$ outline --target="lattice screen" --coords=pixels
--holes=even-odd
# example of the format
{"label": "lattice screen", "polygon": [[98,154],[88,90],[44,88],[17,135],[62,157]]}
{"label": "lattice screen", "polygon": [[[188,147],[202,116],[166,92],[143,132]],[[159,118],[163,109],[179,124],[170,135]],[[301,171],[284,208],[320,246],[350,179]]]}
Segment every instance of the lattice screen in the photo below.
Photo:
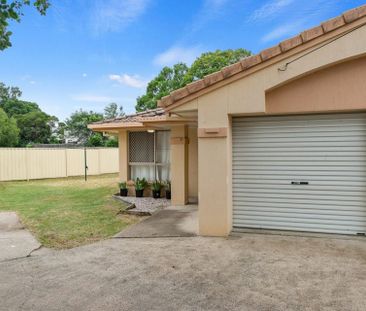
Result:
{"label": "lattice screen", "polygon": [[129,163],[147,163],[151,162],[154,163],[154,133],[142,132],[129,132]]}

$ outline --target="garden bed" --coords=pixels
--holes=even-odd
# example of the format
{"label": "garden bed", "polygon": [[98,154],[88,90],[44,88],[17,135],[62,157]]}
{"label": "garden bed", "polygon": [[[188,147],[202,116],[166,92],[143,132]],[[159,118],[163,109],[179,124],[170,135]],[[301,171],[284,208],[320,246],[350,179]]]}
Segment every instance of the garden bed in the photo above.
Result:
{"label": "garden bed", "polygon": [[128,197],[122,197],[117,194],[113,196],[116,200],[121,201],[129,205],[124,211],[124,213],[139,215],[151,215],[157,211],[163,208],[167,207],[171,205],[171,200],[164,198],[155,199],[151,197],[146,197],[138,198],[130,196]]}

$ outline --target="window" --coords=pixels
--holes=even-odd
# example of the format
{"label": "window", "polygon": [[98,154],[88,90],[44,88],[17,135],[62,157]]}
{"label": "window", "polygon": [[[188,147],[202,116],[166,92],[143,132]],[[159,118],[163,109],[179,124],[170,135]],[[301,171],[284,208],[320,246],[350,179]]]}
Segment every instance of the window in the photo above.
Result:
{"label": "window", "polygon": [[129,155],[130,177],[131,179],[140,178],[145,178],[148,180],[165,180],[170,179],[170,131],[155,131],[154,133],[150,133],[145,131],[146,132],[129,132]]}

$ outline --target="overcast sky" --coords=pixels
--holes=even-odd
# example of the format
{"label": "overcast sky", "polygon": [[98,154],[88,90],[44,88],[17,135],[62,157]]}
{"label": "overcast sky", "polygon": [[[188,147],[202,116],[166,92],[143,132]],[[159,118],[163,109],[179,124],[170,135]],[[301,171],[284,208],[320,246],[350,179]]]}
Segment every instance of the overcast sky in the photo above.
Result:
{"label": "overcast sky", "polygon": [[111,102],[115,102],[123,106],[126,112],[130,113],[134,111],[136,97],[143,94],[147,82],[156,75],[163,66],[182,61],[190,64],[200,53],[217,49],[244,48],[257,52],[301,31],[316,25],[347,10],[366,3],[360,0],[185,0],[51,0],[52,6],[45,17],[38,15],[35,10],[27,9],[21,23],[11,25],[13,47],[0,53],[0,81],[8,85],[19,86],[23,92],[23,99],[36,102],[48,113],[64,119],[79,108],[102,112],[105,105]]}

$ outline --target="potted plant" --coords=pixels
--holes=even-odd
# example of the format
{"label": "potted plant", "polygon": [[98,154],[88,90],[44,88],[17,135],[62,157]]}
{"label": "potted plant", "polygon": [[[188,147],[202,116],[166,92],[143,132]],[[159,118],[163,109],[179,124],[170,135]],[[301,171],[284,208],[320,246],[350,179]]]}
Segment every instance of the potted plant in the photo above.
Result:
{"label": "potted plant", "polygon": [[153,195],[153,199],[154,198],[156,199],[161,197],[161,190],[163,186],[161,182],[157,180],[155,180],[151,185]]}
{"label": "potted plant", "polygon": [[171,182],[170,180],[166,180],[164,184],[165,189],[165,193],[166,199],[169,199],[170,201],[171,197]]}
{"label": "potted plant", "polygon": [[128,194],[127,182],[121,182],[117,185],[119,185],[120,191],[120,196],[126,197]]}
{"label": "potted plant", "polygon": [[139,179],[141,178],[137,178],[134,183],[135,185],[135,191],[136,197],[143,197],[144,189],[146,188],[147,184],[147,182],[145,178]]}

